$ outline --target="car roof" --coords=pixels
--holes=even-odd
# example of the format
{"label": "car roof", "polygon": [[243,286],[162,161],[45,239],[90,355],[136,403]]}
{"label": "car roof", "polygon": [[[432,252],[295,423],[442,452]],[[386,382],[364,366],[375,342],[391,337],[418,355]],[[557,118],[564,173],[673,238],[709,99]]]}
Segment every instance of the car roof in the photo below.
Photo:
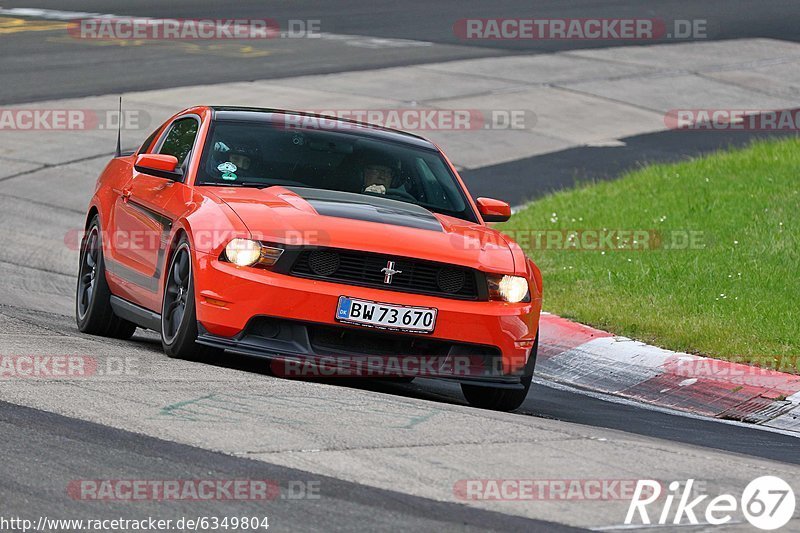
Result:
{"label": "car roof", "polygon": [[[333,121],[347,126],[343,131],[365,137],[410,145],[439,151],[434,144],[423,137],[402,131],[347,119],[313,113],[269,108],[226,106],[210,106],[215,120],[264,121],[275,124],[285,124],[285,116],[299,116],[315,118],[324,118],[326,122]],[[305,127],[301,124],[293,127],[300,129],[334,129],[336,128]]]}

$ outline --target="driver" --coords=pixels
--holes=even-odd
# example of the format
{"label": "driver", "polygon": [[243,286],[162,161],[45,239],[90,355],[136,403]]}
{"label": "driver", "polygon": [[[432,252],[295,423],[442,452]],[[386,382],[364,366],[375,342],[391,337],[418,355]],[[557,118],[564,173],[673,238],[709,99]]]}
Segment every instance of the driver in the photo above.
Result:
{"label": "driver", "polygon": [[394,177],[392,169],[388,166],[380,164],[369,164],[364,167],[363,176],[363,192],[375,193],[385,195],[387,190],[391,185]]}
{"label": "driver", "polygon": [[245,150],[239,150],[235,148],[229,155],[229,161],[238,167],[238,169],[246,171],[250,169],[251,165],[251,160],[249,152]]}

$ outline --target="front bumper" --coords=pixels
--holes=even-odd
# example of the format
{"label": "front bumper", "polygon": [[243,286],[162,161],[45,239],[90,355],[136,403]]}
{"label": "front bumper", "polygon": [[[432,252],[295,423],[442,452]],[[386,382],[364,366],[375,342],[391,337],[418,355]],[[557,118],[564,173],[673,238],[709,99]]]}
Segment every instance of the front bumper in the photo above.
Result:
{"label": "front bumper", "polygon": [[[296,277],[260,269],[237,267],[208,254],[197,254],[195,272],[197,316],[201,331],[198,342],[236,353],[282,359],[290,362],[318,360],[322,357],[347,358],[356,365],[358,356],[406,358],[438,357],[443,364],[435,377],[448,377],[459,381],[518,386],[536,337],[542,300],[517,304],[489,301],[466,301],[335,283]],[[435,329],[430,335],[392,332],[339,323],[334,318],[338,300],[341,295],[368,300],[411,306],[435,307],[438,311]],[[481,366],[465,375],[460,371],[448,376],[444,366],[452,367],[453,358],[460,358],[458,369],[468,362]],[[264,321],[272,322],[265,334]]]}

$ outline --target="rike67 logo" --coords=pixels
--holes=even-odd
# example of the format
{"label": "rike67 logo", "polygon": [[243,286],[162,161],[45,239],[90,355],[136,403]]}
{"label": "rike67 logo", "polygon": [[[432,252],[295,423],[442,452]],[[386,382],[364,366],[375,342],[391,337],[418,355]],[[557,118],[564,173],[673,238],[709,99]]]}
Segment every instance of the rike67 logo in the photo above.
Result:
{"label": "rike67 logo", "polygon": [[721,494],[709,500],[709,494],[699,494],[693,489],[694,479],[688,479],[682,487],[679,481],[670,482],[666,495],[662,494],[662,484],[654,480],[638,480],[625,520],[626,525],[634,524],[638,514],[638,524],[651,525],[651,516],[648,512],[648,506],[665,496],[660,514],[655,512],[653,518],[658,525],[697,525],[706,524],[715,526],[740,521],[734,517],[740,512],[751,525],[762,530],[775,530],[786,525],[794,514],[796,502],[794,493],[790,485],[780,478],[773,476],[764,476],[751,481],[744,490],[739,499],[730,494]]}

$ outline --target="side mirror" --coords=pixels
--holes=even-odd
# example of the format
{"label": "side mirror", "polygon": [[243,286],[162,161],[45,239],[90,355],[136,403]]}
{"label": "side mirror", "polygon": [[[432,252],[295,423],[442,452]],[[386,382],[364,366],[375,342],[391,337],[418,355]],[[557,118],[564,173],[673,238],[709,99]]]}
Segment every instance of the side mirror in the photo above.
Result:
{"label": "side mirror", "polygon": [[481,197],[476,200],[479,212],[485,222],[506,222],[511,216],[511,207],[505,202],[494,199]]}
{"label": "side mirror", "polygon": [[183,172],[178,167],[178,161],[175,156],[162,154],[140,154],[137,158],[134,166],[135,170],[141,173],[176,181],[180,181],[183,177]]}

